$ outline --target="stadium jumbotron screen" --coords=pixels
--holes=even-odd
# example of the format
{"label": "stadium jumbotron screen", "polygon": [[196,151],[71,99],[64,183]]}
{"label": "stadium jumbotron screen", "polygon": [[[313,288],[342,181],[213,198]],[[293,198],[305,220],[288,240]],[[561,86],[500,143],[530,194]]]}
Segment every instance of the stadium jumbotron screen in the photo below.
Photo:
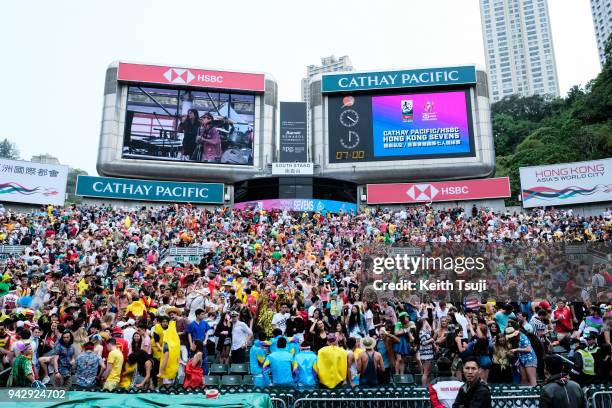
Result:
{"label": "stadium jumbotron screen", "polygon": [[128,159],[138,159],[203,163],[215,163],[235,165],[253,165],[253,152],[255,120],[255,96],[248,94],[182,89],[174,89],[151,87],[129,86],[122,157]]}
{"label": "stadium jumbotron screen", "polygon": [[328,102],[329,148],[329,163],[335,163],[419,159],[423,158],[468,157],[474,156],[474,141],[470,95],[468,90],[456,90],[439,92],[390,94],[386,95],[344,95],[330,96]]}

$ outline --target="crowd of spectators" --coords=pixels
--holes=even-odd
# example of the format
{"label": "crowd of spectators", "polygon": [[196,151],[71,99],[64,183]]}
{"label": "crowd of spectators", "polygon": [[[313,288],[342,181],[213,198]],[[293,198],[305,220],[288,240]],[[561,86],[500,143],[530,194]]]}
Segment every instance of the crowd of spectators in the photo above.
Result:
{"label": "crowd of spectators", "polygon": [[[371,387],[391,382],[395,375],[416,374],[420,384],[435,386],[434,373],[444,371],[459,381],[477,376],[479,383],[518,383],[533,386],[545,377],[545,358],[560,353],[568,364],[560,373],[584,385],[611,378],[612,263],[562,262],[539,253],[541,245],[560,243],[611,243],[612,212],[594,217],[575,216],[571,211],[536,210],[519,213],[498,213],[486,208],[436,210],[427,205],[398,209],[366,209],[357,214],[305,213],[219,208],[212,210],[177,205],[153,208],[124,209],[107,206],[50,207],[27,213],[0,211],[0,244],[25,246],[22,252],[3,260],[0,288],[0,359],[4,368],[10,368],[11,386],[39,384],[110,390],[121,388],[153,389],[170,384],[201,388],[212,360],[225,364],[247,363],[255,386]],[[499,257],[495,271],[489,271],[490,290],[484,294],[451,300],[443,290],[432,293],[384,293],[372,298],[364,284],[367,253],[402,243],[416,247],[431,243],[472,243],[532,249],[514,251],[511,259]],[[200,262],[177,262],[166,257],[170,247],[199,247],[203,253]]]}

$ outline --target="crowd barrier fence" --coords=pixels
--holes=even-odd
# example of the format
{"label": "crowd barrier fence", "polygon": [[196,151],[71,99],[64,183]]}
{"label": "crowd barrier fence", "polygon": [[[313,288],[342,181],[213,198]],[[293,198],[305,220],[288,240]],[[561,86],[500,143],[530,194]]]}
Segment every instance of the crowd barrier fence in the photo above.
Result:
{"label": "crowd barrier fence", "polygon": [[602,391],[597,391],[593,393],[589,401],[591,408],[608,408],[612,407],[612,390]]}
{"label": "crowd barrier fence", "polygon": [[[293,408],[429,408],[431,405],[429,396],[423,396],[388,398],[315,398],[310,397],[302,398],[295,401]],[[510,396],[492,395],[492,404],[493,408],[538,408],[539,404],[539,395],[532,394],[526,395],[516,395]]]}

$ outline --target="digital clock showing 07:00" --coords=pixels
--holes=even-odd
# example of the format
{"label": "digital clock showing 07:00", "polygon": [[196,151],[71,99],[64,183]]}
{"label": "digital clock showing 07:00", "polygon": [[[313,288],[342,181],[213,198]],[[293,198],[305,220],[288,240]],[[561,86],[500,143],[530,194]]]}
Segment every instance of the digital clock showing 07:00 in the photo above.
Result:
{"label": "digital clock showing 07:00", "polygon": [[356,160],[364,159],[365,157],[365,151],[337,151],[336,154],[336,160],[345,160],[349,159]]}

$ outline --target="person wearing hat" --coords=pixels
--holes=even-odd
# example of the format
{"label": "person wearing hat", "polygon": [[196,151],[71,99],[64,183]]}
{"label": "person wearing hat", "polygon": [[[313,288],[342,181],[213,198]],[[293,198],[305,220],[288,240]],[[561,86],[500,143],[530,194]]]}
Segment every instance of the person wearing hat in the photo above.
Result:
{"label": "person wearing hat", "polygon": [[210,112],[206,112],[200,119],[200,125],[196,139],[196,144],[198,145],[195,150],[193,159],[198,161],[218,163],[220,161],[222,153],[221,142],[220,136],[218,130],[213,125],[213,117]]}
{"label": "person wearing hat", "polygon": [[135,334],[137,330],[135,326],[136,321],[132,318],[129,318],[126,322],[124,327],[123,328],[123,337],[129,345],[130,343],[131,345],[134,332]]}
{"label": "person wearing hat", "polygon": [[327,339],[327,345],[319,350],[317,361],[314,366],[320,382],[325,387],[332,389],[345,383],[348,378],[348,361],[347,352],[338,346],[338,340],[335,333],[329,333]]}
{"label": "person wearing hat", "polygon": [[583,387],[593,383],[595,376],[595,360],[592,354],[587,350],[588,346],[588,341],[584,338],[577,339],[572,337],[571,343],[571,347],[573,354],[573,366],[570,372],[570,378],[575,381]]}
{"label": "person wearing hat", "polygon": [[368,387],[379,385],[379,377],[383,375],[385,370],[384,363],[382,356],[379,352],[374,350],[375,346],[375,342],[373,338],[367,336],[361,343],[366,350],[358,355],[357,362],[358,372],[360,373],[359,384]]}
{"label": "person wearing hat", "polygon": [[[121,327],[120,326],[116,326],[112,331],[112,336],[116,341],[116,346],[119,351],[121,351],[124,357],[124,361],[126,361],[129,353],[129,345],[127,341],[123,338],[123,331]],[[123,322],[118,322],[121,323]]]}
{"label": "person wearing hat", "polygon": [[428,386],[429,395],[432,408],[444,408],[452,406],[463,383],[452,376],[452,361],[445,357],[440,357],[437,362],[438,370],[438,376],[432,380]]}
{"label": "person wearing hat", "polygon": [[527,336],[511,326],[505,329],[505,335],[508,345],[510,355],[518,356],[520,364],[521,383],[527,385],[536,386],[537,382],[537,356]]}
{"label": "person wearing hat", "polygon": [[239,313],[235,310],[230,313],[232,323],[230,360],[232,364],[243,364],[246,360],[246,351],[248,343],[253,334],[252,330],[243,322],[239,320]]}
{"label": "person wearing hat", "polygon": [[94,386],[96,382],[96,379],[103,364],[101,357],[94,353],[94,348],[95,346],[93,342],[89,341],[83,345],[83,352],[76,358],[76,371],[74,379],[74,384],[79,387],[86,388],[90,388]]}
{"label": "person wearing hat", "polygon": [[17,387],[30,387],[35,380],[35,377],[33,369],[32,360],[33,352],[30,343],[19,342],[18,345],[19,354],[13,361],[13,362],[9,379],[10,383],[10,386]]}
{"label": "person wearing hat", "polygon": [[545,368],[548,375],[540,395],[539,408],[584,408],[584,394],[582,389],[579,384],[574,381],[570,380],[568,375],[563,371],[564,363],[561,357],[557,355],[550,355],[545,358]]}

